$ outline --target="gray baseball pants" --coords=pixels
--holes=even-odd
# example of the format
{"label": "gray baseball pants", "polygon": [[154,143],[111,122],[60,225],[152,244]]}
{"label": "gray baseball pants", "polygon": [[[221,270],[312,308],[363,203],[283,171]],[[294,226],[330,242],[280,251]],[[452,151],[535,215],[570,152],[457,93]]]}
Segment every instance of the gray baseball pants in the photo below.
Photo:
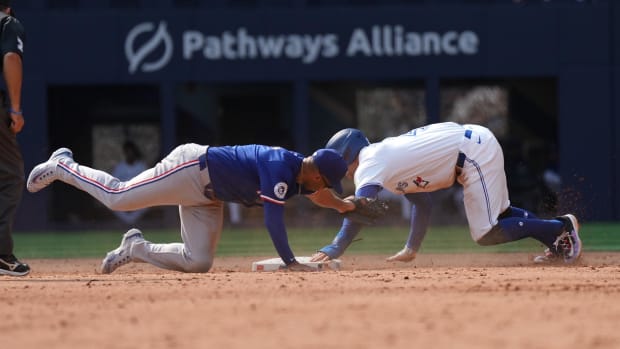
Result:
{"label": "gray baseball pants", "polygon": [[206,152],[207,146],[195,144],[184,144],[176,148],[156,165],[127,181],[122,181],[108,173],[81,165],[71,160],[62,159],[58,165],[58,180],[62,181],[86,192],[112,210],[130,211],[153,206],[178,205],[180,218],[182,243],[157,244],[146,241],[134,243],[130,253],[133,261],[150,263],[161,268],[186,272],[206,272],[211,268],[216,248],[220,238],[223,224],[223,201],[208,199],[204,194],[205,185],[211,183],[206,162]]}

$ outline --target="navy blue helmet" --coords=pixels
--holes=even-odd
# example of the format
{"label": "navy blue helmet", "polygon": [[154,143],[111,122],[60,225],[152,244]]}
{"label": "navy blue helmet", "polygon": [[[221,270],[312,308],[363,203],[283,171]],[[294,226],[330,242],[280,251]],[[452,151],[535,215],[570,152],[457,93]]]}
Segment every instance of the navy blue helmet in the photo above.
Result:
{"label": "navy blue helmet", "polygon": [[361,149],[369,145],[370,143],[364,134],[359,129],[347,128],[336,133],[326,144],[325,148],[334,150],[341,154],[348,166],[354,161],[358,155]]}

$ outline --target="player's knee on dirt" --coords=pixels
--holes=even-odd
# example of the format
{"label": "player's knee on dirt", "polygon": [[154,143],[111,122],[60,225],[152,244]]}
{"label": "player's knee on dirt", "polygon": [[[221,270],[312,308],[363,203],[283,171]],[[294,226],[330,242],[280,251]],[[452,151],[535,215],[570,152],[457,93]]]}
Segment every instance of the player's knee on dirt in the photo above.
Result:
{"label": "player's knee on dirt", "polygon": [[208,256],[193,256],[187,260],[188,262],[184,269],[185,272],[192,273],[204,273],[208,272],[211,268],[213,264],[213,258]]}

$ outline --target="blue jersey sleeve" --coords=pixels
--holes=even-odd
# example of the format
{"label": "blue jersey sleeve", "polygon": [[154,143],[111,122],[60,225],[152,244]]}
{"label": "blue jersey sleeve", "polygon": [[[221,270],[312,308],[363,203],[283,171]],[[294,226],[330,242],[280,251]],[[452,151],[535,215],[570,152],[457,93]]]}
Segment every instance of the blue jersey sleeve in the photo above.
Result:
{"label": "blue jersey sleeve", "polygon": [[324,253],[328,256],[333,259],[341,256],[348,247],[352,242],[362,228],[362,224],[350,220],[345,218],[342,225],[340,230],[337,234],[332,243],[323,247],[318,251]]}
{"label": "blue jersey sleeve", "polygon": [[406,246],[417,252],[418,252],[422,242],[426,234],[429,225],[432,208],[432,201],[430,193],[412,193],[410,194],[406,194],[407,199],[412,203],[412,208],[410,224],[410,230],[406,244]]}
{"label": "blue jersey sleeve", "polygon": [[[319,252],[323,252],[331,258],[336,258],[342,255],[346,249],[361,230],[363,226],[361,223],[354,222],[348,219],[344,219],[343,223],[340,230],[337,234],[332,243],[320,249]],[[378,185],[368,185],[361,188],[356,191],[356,196],[361,197],[376,198],[379,192],[382,188]]]}
{"label": "blue jersey sleeve", "polygon": [[295,257],[289,245],[288,238],[283,218],[284,214],[284,206],[267,201],[264,202],[264,213],[265,225],[269,233],[275,248],[278,254],[287,266],[295,261]]}

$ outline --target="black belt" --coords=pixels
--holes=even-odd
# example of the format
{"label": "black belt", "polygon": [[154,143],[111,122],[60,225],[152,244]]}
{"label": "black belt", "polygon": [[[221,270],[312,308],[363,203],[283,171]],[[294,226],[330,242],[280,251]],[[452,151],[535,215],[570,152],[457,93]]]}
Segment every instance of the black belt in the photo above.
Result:
{"label": "black belt", "polygon": [[[456,163],[455,168],[456,166],[456,173],[458,177],[462,172],[466,156],[463,152],[459,152]],[[467,129],[464,133],[464,137],[470,139],[472,134],[472,130]]]}
{"label": "black belt", "polygon": [[460,176],[462,172],[466,156],[464,153],[460,152],[459,152],[455,167],[455,171],[457,176]]}
{"label": "black belt", "polygon": [[205,154],[200,155],[198,159],[199,161],[199,167],[200,171],[204,170],[207,166],[207,156],[205,151]]}
{"label": "black belt", "polygon": [[456,166],[458,169],[462,169],[463,168],[466,157],[465,153],[459,152],[458,157],[456,162]]}

